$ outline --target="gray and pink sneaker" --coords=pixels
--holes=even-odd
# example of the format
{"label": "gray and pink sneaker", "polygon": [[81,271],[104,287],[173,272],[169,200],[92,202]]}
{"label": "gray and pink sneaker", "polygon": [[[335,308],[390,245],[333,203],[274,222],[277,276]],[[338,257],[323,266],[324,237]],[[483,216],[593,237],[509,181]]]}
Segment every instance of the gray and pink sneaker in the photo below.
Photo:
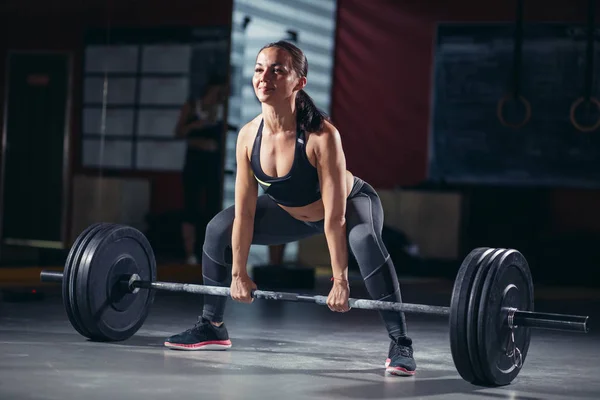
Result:
{"label": "gray and pink sneaker", "polygon": [[229,338],[225,323],[218,327],[213,325],[207,320],[200,318],[193,328],[187,330],[179,334],[170,337],[165,340],[164,345],[172,349],[193,351],[206,350],[225,350],[230,348],[232,344]]}
{"label": "gray and pink sneaker", "polygon": [[406,337],[402,337],[391,341],[388,354],[388,357],[385,362],[386,372],[393,375],[408,376],[414,376],[416,369],[416,363],[413,357],[412,339]]}

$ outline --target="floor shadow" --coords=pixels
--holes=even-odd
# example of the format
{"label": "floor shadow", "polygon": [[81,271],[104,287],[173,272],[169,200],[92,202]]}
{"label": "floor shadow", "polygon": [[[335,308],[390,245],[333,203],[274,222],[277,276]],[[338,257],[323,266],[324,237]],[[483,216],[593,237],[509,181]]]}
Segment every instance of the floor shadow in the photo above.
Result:
{"label": "floor shadow", "polygon": [[475,386],[459,378],[427,379],[420,374],[419,379],[395,380],[390,379],[380,382],[348,387],[344,386],[335,387],[331,384],[330,389],[318,391],[314,395],[336,398],[344,397],[350,399],[396,399],[405,397],[410,398],[423,398],[431,396],[452,396],[452,398],[469,396],[486,397],[498,399],[543,400],[548,397],[541,395],[531,395],[516,391],[508,387],[489,389]]}

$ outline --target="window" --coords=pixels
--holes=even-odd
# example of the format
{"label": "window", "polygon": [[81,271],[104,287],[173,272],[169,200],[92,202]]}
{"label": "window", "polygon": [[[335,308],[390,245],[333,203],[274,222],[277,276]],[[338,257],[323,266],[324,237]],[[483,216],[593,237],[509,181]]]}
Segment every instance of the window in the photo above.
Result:
{"label": "window", "polygon": [[183,168],[186,145],[185,141],[174,136],[174,128],[182,106],[192,95],[200,93],[212,73],[226,74],[228,69],[229,29],[216,27],[202,28],[114,29],[108,31],[92,31],[87,35],[84,55],[82,127],[82,167],[143,171],[177,171]]}

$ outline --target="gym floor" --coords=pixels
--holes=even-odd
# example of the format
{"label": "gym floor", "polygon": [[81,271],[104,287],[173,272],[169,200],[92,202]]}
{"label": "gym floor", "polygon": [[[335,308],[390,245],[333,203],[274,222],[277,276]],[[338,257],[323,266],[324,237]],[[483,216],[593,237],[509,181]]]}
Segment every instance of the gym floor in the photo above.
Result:
{"label": "gym floor", "polygon": [[[446,318],[412,314],[407,315],[409,334],[413,337],[418,371],[415,377],[386,376],[383,369],[389,342],[376,311],[353,310],[345,314],[336,314],[321,306],[258,300],[250,305],[229,302],[226,321],[234,347],[226,352],[185,352],[166,349],[162,344],[165,337],[191,327],[201,308],[201,296],[159,292],[145,324],[131,339],[117,343],[95,343],[86,340],[72,328],[65,314],[58,288],[47,288],[41,301],[4,301],[0,309],[0,399],[87,399],[259,399],[439,399],[600,399],[600,381],[597,377],[600,357],[600,334],[594,330],[595,322],[600,320],[600,293],[591,290],[536,288],[536,310],[541,311],[590,315],[591,333],[583,334],[537,330],[533,332],[529,353],[522,371],[512,384],[498,388],[483,388],[466,383],[458,374],[451,358]],[[401,279],[405,302],[441,305],[449,305],[452,282]],[[351,297],[366,297],[361,282],[357,280],[352,287]],[[318,283],[315,293],[327,293],[327,281]]]}

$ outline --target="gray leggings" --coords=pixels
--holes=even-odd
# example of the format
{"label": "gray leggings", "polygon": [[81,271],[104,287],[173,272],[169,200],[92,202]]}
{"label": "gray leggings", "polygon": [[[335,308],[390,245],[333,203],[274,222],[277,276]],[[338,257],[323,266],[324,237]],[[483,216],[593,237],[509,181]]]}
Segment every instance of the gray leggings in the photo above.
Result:
{"label": "gray leggings", "polygon": [[[348,247],[356,259],[367,290],[372,299],[401,302],[400,288],[394,266],[382,240],[383,210],[378,194],[369,184],[356,177],[352,190],[347,199],[346,219]],[[282,209],[268,195],[260,195],[257,200],[252,244],[261,245],[275,245],[295,241],[324,232],[324,221],[306,222],[295,219]],[[232,256],[231,241],[234,216],[234,205],[217,214],[207,225],[202,260],[204,281],[206,285],[229,286],[231,282],[231,270]],[[389,335],[394,340],[406,337],[405,315],[401,312],[379,311]],[[203,318],[213,322],[222,322],[227,297],[204,295]]]}

